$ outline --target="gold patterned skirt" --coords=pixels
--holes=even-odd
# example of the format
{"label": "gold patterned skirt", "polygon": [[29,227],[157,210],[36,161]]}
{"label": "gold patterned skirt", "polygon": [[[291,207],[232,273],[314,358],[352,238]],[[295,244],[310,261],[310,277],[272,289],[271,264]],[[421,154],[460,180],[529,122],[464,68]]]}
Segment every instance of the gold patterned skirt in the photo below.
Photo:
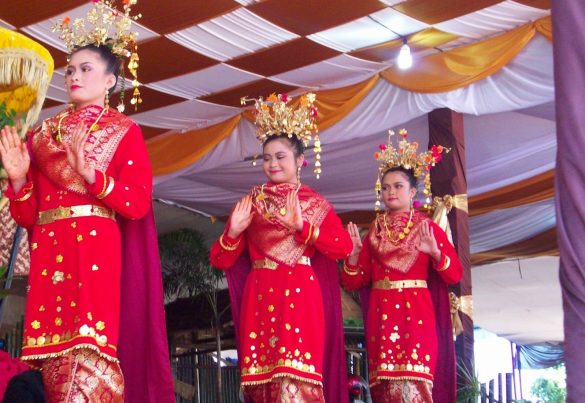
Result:
{"label": "gold patterned skirt", "polygon": [[257,385],[250,385],[244,386],[244,391],[247,396],[251,398],[252,402],[257,403],[275,402],[282,403],[325,403],[322,386],[316,385],[312,383],[305,382],[287,377],[281,377],[270,382]]}
{"label": "gold patterned skirt", "polygon": [[409,380],[386,380],[379,383],[371,388],[371,395],[373,403],[433,403],[432,392],[432,387],[430,383],[425,381]]}
{"label": "gold patterned skirt", "polygon": [[119,364],[101,356],[95,351],[91,349],[75,349],[65,354],[43,360],[41,369],[47,402],[52,403],[98,403],[103,402],[124,403],[124,379]]}

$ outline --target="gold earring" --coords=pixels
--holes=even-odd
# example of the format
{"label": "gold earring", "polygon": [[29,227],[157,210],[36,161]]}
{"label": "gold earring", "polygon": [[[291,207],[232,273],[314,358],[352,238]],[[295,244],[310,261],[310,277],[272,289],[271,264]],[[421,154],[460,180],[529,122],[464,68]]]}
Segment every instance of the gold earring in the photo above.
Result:
{"label": "gold earring", "polygon": [[298,166],[297,169],[297,181],[299,185],[301,182],[301,176],[300,178],[301,170],[301,166]]}
{"label": "gold earring", "polygon": [[105,94],[104,105],[104,109],[109,109],[109,91],[106,87]]}

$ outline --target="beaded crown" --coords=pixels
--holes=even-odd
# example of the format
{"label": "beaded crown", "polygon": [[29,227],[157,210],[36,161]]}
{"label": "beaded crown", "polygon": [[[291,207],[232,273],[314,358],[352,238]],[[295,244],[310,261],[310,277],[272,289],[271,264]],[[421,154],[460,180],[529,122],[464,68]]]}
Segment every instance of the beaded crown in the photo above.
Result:
{"label": "beaded crown", "polygon": [[[132,22],[138,20],[142,15],[131,15],[132,7],[137,4],[137,0],[122,0],[123,12],[118,11],[112,0],[92,0],[93,6],[84,18],[77,18],[72,21],[70,17],[66,16],[52,27],[52,31],[60,33],[60,37],[64,42],[69,52],[73,52],[78,48],[89,45],[109,47],[112,53],[122,59],[128,59],[128,68],[133,78],[132,84],[134,89],[131,104],[137,107],[142,101],[138,87],[140,86],[137,77],[138,62],[137,43],[138,32],[132,31]],[[124,109],[123,102],[124,87],[122,88],[121,97],[121,103],[118,107],[121,113]],[[121,84],[124,85],[124,79]]]}
{"label": "beaded crown", "polygon": [[[378,175],[375,187],[377,197],[376,206],[376,210],[379,210],[380,206],[381,179],[386,171],[392,168],[401,167],[408,170],[412,170],[416,178],[424,181],[424,188],[423,192],[428,204],[431,197],[431,188],[430,169],[437,163],[441,161],[443,153],[447,153],[451,150],[440,145],[433,145],[429,150],[418,153],[419,144],[416,142],[411,142],[407,140],[407,133],[406,129],[400,129],[399,132],[400,139],[395,147],[392,141],[392,137],[395,136],[395,131],[389,130],[388,144],[380,144],[378,152],[374,153],[374,158],[379,162]],[[424,205],[428,208],[430,206]]]}
{"label": "beaded crown", "polygon": [[314,138],[313,149],[316,159],[314,172],[318,179],[322,171],[320,159],[321,147],[317,125],[315,121],[318,113],[317,108],[314,104],[317,96],[313,93],[308,93],[300,97],[296,106],[288,106],[291,99],[287,94],[277,94],[273,93],[265,99],[263,97],[255,98],[241,97],[241,104],[244,105],[250,101],[254,102],[255,112],[255,123],[258,128],[256,136],[260,142],[265,143],[270,137],[285,134],[290,138],[294,136],[300,140],[307,147]]}

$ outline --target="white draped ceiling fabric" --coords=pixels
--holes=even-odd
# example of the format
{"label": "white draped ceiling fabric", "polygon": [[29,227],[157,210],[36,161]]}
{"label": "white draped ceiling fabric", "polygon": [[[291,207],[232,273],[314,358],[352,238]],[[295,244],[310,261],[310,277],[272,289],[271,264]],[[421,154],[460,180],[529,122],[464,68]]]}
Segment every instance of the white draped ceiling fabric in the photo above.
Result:
{"label": "white draped ceiling fabric", "polygon": [[[140,32],[140,78],[144,102],[139,111],[126,110],[143,127],[156,171],[154,197],[212,216],[225,216],[242,195],[264,179],[260,166],[252,166],[251,159],[262,150],[254,135],[256,129],[239,103],[240,96],[265,96],[272,92],[287,92],[293,96],[312,90],[322,94],[356,86],[362,92],[345,100],[353,107],[333,117],[319,115],[328,122],[321,130],[323,174],[318,182],[307,168],[302,179],[327,197],[340,213],[372,211],[376,165],[371,155],[387,139],[387,129],[405,127],[420,144],[428,143],[427,113],[437,108],[448,108],[464,114],[470,211],[471,253],[489,255],[486,261],[512,257],[535,256],[542,252],[529,241],[554,231],[555,220],[552,196],[536,197],[523,202],[497,197],[498,193],[554,170],[556,147],[552,45],[550,30],[550,0],[477,0],[473,2],[421,0],[335,0],[213,0],[178,0],[164,5],[154,0],[140,0],[137,9],[144,16],[136,25]],[[91,2],[80,0],[12,2],[11,6],[0,9],[0,26],[18,30],[47,45],[56,61],[56,70],[41,119],[62,110],[68,97],[63,88],[64,47],[49,27],[65,15],[73,18],[86,12]],[[405,37],[410,43],[414,58],[414,71],[422,75],[399,73],[394,61]],[[473,200],[494,193],[493,202],[482,214],[474,215]],[[464,78],[457,83],[447,77],[433,76],[432,65]],[[556,245],[549,245],[546,254],[556,253]],[[185,139],[193,139],[192,148],[185,148]],[[476,66],[468,67],[466,59],[472,59]],[[507,207],[497,207],[504,200]]]}

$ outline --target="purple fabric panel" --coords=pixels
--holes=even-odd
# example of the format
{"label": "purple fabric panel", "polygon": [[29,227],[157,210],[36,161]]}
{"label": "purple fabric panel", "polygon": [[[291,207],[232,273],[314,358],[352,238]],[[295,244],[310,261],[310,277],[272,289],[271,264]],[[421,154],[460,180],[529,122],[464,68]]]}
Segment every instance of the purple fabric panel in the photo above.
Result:
{"label": "purple fabric panel", "polygon": [[428,279],[428,287],[434,307],[436,320],[436,328],[438,347],[438,353],[437,362],[434,374],[433,388],[432,393],[434,402],[443,402],[447,403],[456,401],[456,371],[455,348],[453,337],[453,332],[447,286],[442,280],[434,269],[430,269]]}
{"label": "purple fabric panel", "polygon": [[339,277],[337,263],[317,251],[311,258],[313,269],[320,283],[323,299],[325,322],[325,343],[323,368],[325,401],[330,402],[348,403],[349,395],[345,346]]}
{"label": "purple fabric panel", "polygon": [[[236,347],[238,351],[238,355],[240,358],[240,332],[239,328],[240,324],[240,309],[242,305],[242,301],[247,277],[251,269],[251,263],[247,251],[244,251],[236,261],[232,267],[226,271],[226,276],[228,284],[228,288],[231,304],[232,317],[234,324]],[[247,396],[244,396],[244,403],[252,403],[251,399]]]}
{"label": "purple fabric panel", "polygon": [[125,402],[130,403],[170,403],[175,402],[174,390],[169,357],[162,286],[162,278],[157,237],[152,209],[142,220],[129,220],[119,217],[118,222],[121,230],[122,248],[121,303],[120,330],[118,349],[121,366],[125,380]]}
{"label": "purple fabric panel", "polygon": [[236,261],[232,267],[226,271],[226,276],[228,284],[228,289],[231,303],[232,317],[234,323],[236,342],[236,346],[239,352],[240,344],[239,332],[240,320],[240,310],[247,277],[251,269],[251,263],[248,255],[245,250]]}
{"label": "purple fabric panel", "polygon": [[582,402],[585,395],[585,383],[582,378],[585,371],[585,350],[582,345],[585,340],[585,248],[583,247],[585,238],[585,192],[585,160],[583,154],[585,147],[585,114],[583,110],[585,103],[585,37],[582,30],[585,25],[585,8],[582,0],[552,0],[552,8],[557,137],[556,197],[557,227],[558,241],[560,253],[560,277],[563,299],[566,367],[567,373],[567,402]]}

